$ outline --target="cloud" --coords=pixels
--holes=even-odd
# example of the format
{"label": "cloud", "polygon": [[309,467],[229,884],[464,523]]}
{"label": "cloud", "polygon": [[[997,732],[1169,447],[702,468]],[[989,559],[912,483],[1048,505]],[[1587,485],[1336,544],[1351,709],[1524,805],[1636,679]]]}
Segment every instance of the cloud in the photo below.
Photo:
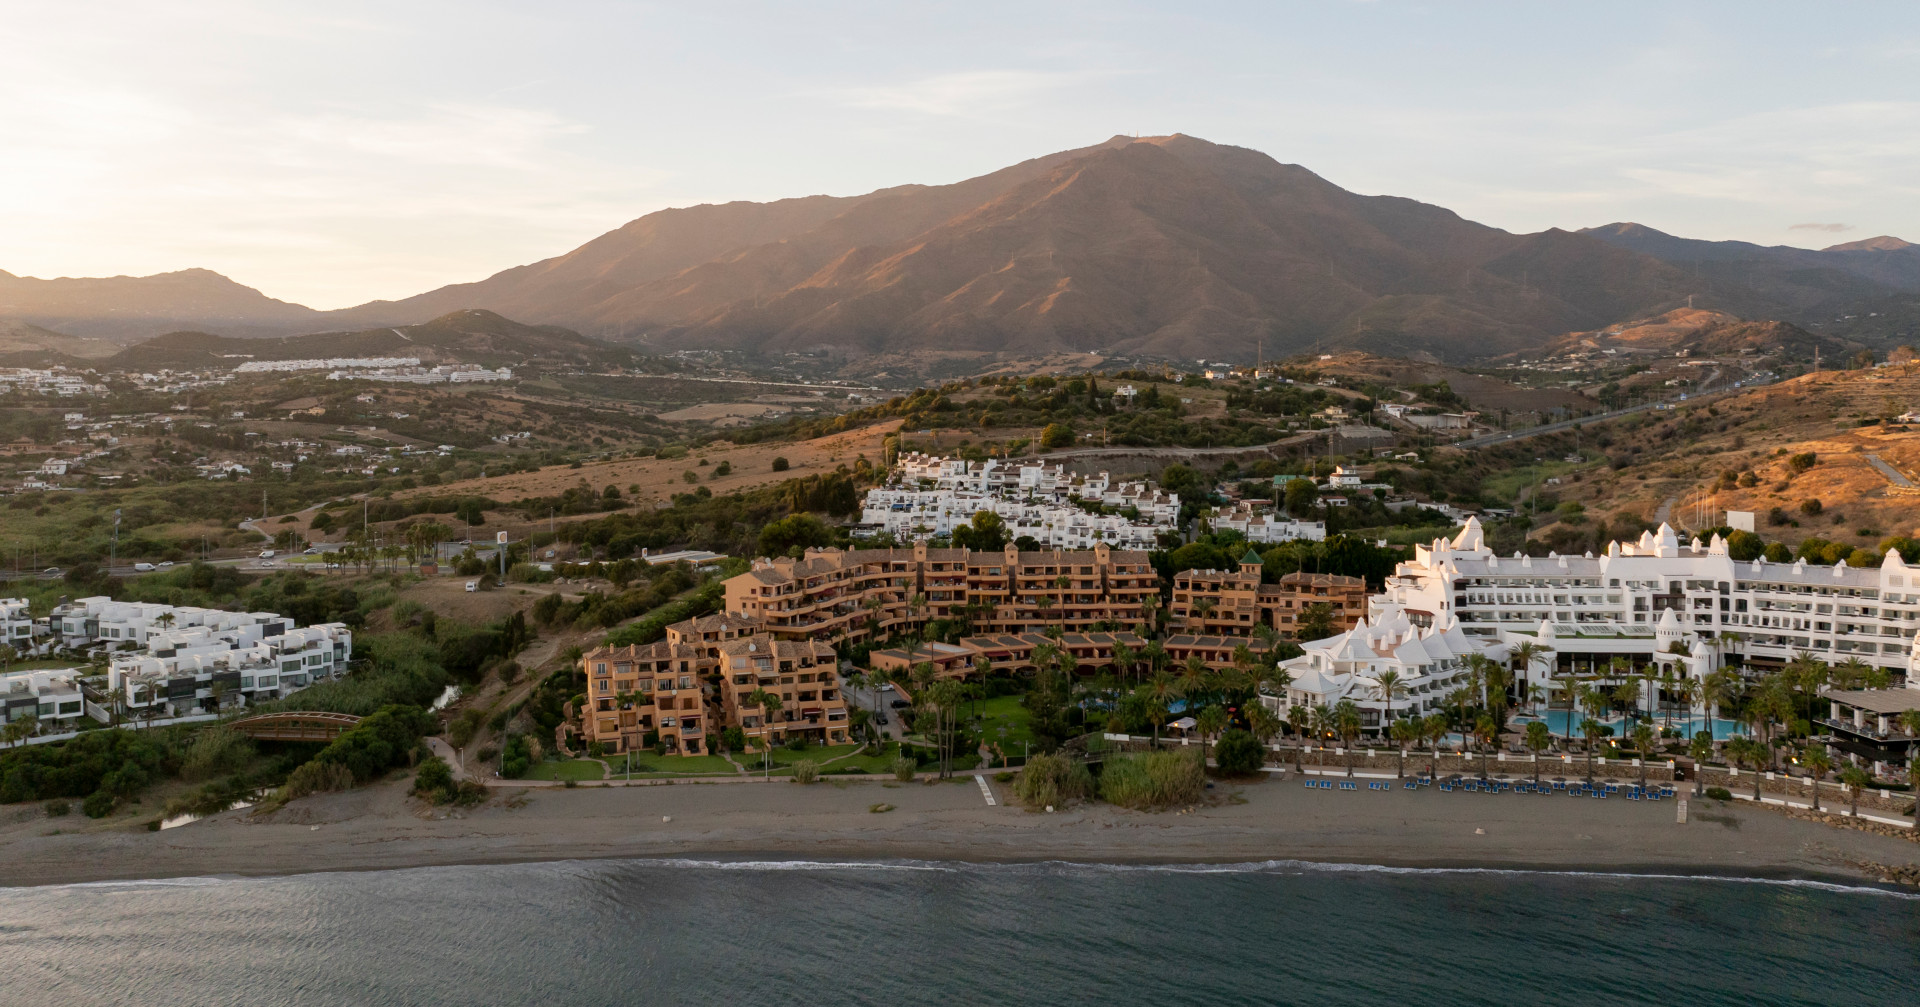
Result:
{"label": "cloud", "polygon": [[840,89],[828,93],[842,103],[855,108],[911,112],[941,116],[966,116],[1003,111],[1035,100],[1045,93],[1080,84],[1107,74],[1078,71],[1066,72],[1020,70],[978,70],[935,75],[904,83]]}
{"label": "cloud", "polygon": [[1798,223],[1789,226],[1789,230],[1819,231],[1837,233],[1852,230],[1854,225],[1842,223]]}

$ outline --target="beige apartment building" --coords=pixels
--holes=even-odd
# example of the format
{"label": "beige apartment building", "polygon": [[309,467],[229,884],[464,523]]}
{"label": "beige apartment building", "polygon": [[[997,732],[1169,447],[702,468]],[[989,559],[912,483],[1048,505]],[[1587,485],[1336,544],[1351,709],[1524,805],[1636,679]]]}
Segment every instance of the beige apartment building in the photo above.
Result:
{"label": "beige apartment building", "polygon": [[1278,584],[1261,583],[1262,559],[1250,549],[1234,571],[1188,570],[1176,574],[1173,597],[1169,609],[1172,629],[1198,636],[1248,636],[1263,624],[1291,638],[1300,615],[1311,604],[1328,604],[1333,609],[1335,633],[1351,629],[1366,612],[1367,596],[1363,578],[1329,574],[1291,573],[1283,576]]}
{"label": "beige apartment building", "polygon": [[[740,727],[755,751],[765,743],[779,746],[799,736],[823,746],[851,743],[849,714],[839,679],[836,653],[832,647],[820,641],[788,641],[761,634],[731,639],[719,644],[720,700],[728,725]],[[771,713],[750,698],[758,690],[780,697],[780,707]]]}
{"label": "beige apartment building", "polygon": [[922,541],[910,549],[808,550],[804,558],[755,559],[753,569],[726,582],[727,612],[761,621],[776,638],[856,642],[941,618],[968,618],[975,633],[1018,634],[1059,627],[1066,632],[1089,632],[1099,623],[1121,628],[1143,622],[1144,603],[1158,596],[1158,580],[1146,553],[1111,549],[1103,544],[1089,550],[1022,552],[1010,546],[1002,552],[930,548]]}
{"label": "beige apartment building", "polygon": [[[613,755],[647,747],[647,737],[655,731],[670,756],[712,754],[715,734],[723,726],[739,726],[750,739],[772,733],[776,745],[798,734],[827,745],[849,742],[847,709],[839,688],[834,650],[823,643],[778,641],[764,632],[757,622],[728,613],[689,620],[667,627],[665,639],[654,644],[594,649],[581,658],[588,681],[586,706],[579,715],[583,740],[600,743]],[[744,701],[758,687],[782,696],[783,708],[768,730],[763,709]],[[708,680],[719,678],[718,694],[709,691]]]}

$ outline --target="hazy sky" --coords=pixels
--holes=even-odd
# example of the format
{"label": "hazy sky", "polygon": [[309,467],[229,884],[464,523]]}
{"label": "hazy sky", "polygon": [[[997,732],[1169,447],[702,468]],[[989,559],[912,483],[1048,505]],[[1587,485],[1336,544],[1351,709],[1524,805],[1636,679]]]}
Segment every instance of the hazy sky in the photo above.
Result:
{"label": "hazy sky", "polygon": [[870,3],[352,2],[266,4],[221,0],[133,3],[0,0],[8,44],[0,61],[0,269],[34,276],[140,274],[204,265],[281,298],[326,308],[410,294],[555,254],[659,207],[951,181],[1119,133],[1184,133],[1261,150],[1358,192],[1409,195],[1516,232],[1633,220],[1683,235],[1814,247],[1886,233],[1920,239],[1920,4],[1354,2],[1166,3]]}

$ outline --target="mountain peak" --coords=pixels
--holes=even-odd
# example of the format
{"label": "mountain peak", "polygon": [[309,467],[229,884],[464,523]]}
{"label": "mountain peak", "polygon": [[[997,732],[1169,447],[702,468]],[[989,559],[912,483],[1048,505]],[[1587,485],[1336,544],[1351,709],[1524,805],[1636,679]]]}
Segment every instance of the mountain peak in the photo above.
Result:
{"label": "mountain peak", "polygon": [[1882,235],[1866,239],[1830,246],[1821,250],[1829,252],[1858,251],[1895,251],[1916,246],[1911,243],[1889,235]]}

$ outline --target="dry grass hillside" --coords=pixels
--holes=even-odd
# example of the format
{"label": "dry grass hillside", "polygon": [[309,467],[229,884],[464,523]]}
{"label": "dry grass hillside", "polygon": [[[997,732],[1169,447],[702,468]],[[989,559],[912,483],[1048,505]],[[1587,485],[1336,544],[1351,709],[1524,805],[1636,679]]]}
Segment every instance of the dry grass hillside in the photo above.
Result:
{"label": "dry grass hillside", "polygon": [[1379,356],[1367,353],[1349,352],[1334,355],[1330,360],[1307,360],[1303,365],[1323,373],[1340,377],[1374,381],[1398,387],[1444,383],[1480,411],[1545,412],[1564,407],[1580,411],[1594,411],[1602,408],[1600,403],[1576,390],[1564,388],[1524,388],[1498,378],[1468,372],[1437,363]]}
{"label": "dry grass hillside", "polygon": [[[1725,521],[1725,510],[1755,511],[1762,536],[1794,543],[1811,536],[1869,547],[1888,535],[1920,535],[1920,496],[1899,494],[1890,478],[1871,463],[1875,456],[1920,486],[1920,426],[1885,422],[1920,406],[1920,363],[1873,369],[1811,374],[1700,406],[1644,414],[1588,432],[1588,442],[1624,465],[1618,469],[1590,468],[1567,477],[1555,490],[1560,499],[1584,502],[1589,512],[1611,513],[1624,510],[1650,520],[1665,511],[1679,528],[1712,527]],[[1773,509],[1779,508],[1788,523],[1768,523]],[[1812,454],[1811,466],[1795,457]]]}

